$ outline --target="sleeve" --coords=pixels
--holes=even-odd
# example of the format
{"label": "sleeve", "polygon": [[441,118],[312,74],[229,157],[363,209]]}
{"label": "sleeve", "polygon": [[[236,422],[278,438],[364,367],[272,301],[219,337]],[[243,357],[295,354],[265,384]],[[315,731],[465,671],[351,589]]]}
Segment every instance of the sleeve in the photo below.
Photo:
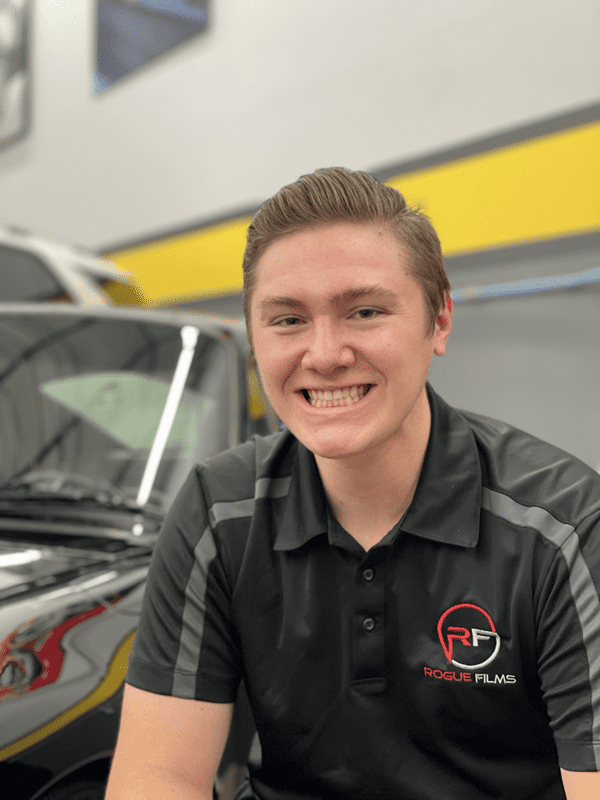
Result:
{"label": "sleeve", "polygon": [[600,771],[600,514],[597,512],[582,523],[577,530],[565,524],[553,543],[558,546],[551,566],[545,577],[540,597],[538,627],[538,666],[542,689],[558,752],[559,764],[563,769],[577,771]]}
{"label": "sleeve", "polygon": [[218,552],[217,539],[209,521],[210,514],[202,489],[200,473],[198,467],[191,472],[171,507],[159,536],[152,558],[139,624],[129,664],[126,680],[132,685],[150,692],[215,702],[234,702],[242,674],[238,639],[231,618],[231,591],[227,575]]}

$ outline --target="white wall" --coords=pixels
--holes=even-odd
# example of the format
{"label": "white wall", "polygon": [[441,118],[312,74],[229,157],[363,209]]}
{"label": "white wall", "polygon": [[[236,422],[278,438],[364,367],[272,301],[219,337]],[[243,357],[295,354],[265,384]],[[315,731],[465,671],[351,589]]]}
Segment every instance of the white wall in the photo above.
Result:
{"label": "white wall", "polygon": [[91,0],[35,0],[33,35],[34,106],[32,131],[25,141],[0,153],[0,219],[101,249],[253,206],[302,173],[327,165],[374,169],[594,103],[600,98],[600,5],[597,0],[410,0],[302,0],[212,0],[212,29],[98,97],[93,94],[95,3]]}

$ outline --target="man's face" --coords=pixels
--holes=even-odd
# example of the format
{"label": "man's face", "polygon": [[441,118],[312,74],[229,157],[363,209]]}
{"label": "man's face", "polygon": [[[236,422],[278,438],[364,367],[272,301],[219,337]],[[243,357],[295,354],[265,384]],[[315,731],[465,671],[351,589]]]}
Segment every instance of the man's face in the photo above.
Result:
{"label": "man's face", "polygon": [[318,457],[339,459],[368,454],[373,457],[406,442],[406,432],[417,418],[421,419],[427,403],[425,383],[433,354],[443,355],[451,324],[451,309],[441,310],[433,334],[429,334],[424,297],[418,281],[407,273],[408,256],[389,229],[371,224],[341,223],[289,233],[272,242],[258,262],[251,306],[251,331],[253,347],[267,393],[279,417],[301,442]]}

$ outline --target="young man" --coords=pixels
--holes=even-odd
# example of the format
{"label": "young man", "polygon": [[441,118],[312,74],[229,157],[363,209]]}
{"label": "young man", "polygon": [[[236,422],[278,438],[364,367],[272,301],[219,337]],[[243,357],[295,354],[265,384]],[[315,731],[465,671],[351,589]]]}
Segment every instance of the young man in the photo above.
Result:
{"label": "young man", "polygon": [[245,681],[262,747],[262,765],[254,769],[242,797],[263,800],[306,799],[391,800],[599,800],[600,784],[600,477],[574,458],[503,423],[450,408],[425,382],[433,355],[444,355],[453,311],[437,236],[424,216],[406,206],[401,194],[364,174],[336,168],[320,170],[281,190],[261,208],[250,227],[244,265],[247,328],[268,396],[287,429],[215,457],[191,474],[173,507],[157,545],[125,693],[121,731],[107,797],[111,800],[210,798],[240,679]]}

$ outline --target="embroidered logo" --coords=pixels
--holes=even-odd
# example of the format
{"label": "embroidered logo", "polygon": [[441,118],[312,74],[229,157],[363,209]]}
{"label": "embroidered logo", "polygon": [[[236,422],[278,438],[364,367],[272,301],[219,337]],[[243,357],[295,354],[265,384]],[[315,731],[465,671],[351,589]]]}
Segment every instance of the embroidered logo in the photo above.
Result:
{"label": "embroidered logo", "polygon": [[447,660],[456,667],[463,670],[472,671],[484,668],[491,664],[498,655],[501,645],[501,640],[491,617],[485,610],[478,606],[468,603],[463,603],[451,607],[442,614],[438,622],[437,631],[440,642]]}

